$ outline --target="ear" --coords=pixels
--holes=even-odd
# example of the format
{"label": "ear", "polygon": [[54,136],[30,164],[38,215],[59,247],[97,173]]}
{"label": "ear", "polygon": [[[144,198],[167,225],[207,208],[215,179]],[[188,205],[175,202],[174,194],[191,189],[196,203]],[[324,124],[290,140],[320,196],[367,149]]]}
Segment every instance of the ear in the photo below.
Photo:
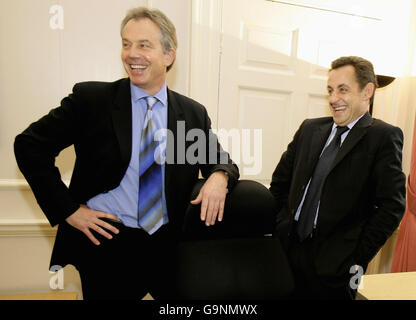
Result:
{"label": "ear", "polygon": [[369,82],[364,88],[362,91],[363,93],[363,98],[364,100],[368,100],[374,95],[375,91],[375,87],[374,83]]}
{"label": "ear", "polygon": [[166,67],[170,67],[168,66],[172,65],[176,58],[176,50],[172,48],[168,51],[169,52],[164,53],[164,58]]}

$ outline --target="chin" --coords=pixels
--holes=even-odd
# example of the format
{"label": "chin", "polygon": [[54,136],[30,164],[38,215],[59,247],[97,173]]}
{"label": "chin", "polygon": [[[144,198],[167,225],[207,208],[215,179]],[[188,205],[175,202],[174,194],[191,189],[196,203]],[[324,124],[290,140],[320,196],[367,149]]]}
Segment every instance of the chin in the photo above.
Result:
{"label": "chin", "polygon": [[132,83],[137,86],[140,87],[144,85],[144,81],[141,80],[136,77],[129,75],[129,78]]}
{"label": "chin", "polygon": [[333,116],[334,123],[337,125],[341,126],[345,123],[346,119],[338,119],[334,117]]}

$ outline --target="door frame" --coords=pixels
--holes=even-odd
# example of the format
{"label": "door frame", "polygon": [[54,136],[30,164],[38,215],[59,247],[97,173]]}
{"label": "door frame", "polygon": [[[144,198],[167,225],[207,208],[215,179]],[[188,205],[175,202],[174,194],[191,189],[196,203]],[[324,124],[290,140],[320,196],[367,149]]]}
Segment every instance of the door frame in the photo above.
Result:
{"label": "door frame", "polygon": [[189,96],[204,105],[207,110],[212,122],[212,128],[218,129],[218,111],[221,61],[222,23],[222,14],[223,0],[191,0],[192,15],[191,16],[191,31],[189,89],[188,87]]}

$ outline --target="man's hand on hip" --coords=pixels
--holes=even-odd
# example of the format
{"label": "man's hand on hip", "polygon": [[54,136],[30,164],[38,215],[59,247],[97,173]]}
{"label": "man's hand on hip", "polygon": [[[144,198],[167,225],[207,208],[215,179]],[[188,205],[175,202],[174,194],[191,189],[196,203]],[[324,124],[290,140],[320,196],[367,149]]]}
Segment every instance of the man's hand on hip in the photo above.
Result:
{"label": "man's hand on hip", "polygon": [[95,245],[100,245],[100,243],[94,236],[90,230],[91,229],[102,235],[108,239],[112,239],[112,235],[108,233],[105,229],[109,230],[115,234],[119,234],[119,230],[110,224],[100,219],[101,218],[106,218],[114,220],[119,221],[118,217],[114,215],[107,213],[90,209],[82,204],[81,207],[66,219],[66,221],[68,224],[84,233]]}

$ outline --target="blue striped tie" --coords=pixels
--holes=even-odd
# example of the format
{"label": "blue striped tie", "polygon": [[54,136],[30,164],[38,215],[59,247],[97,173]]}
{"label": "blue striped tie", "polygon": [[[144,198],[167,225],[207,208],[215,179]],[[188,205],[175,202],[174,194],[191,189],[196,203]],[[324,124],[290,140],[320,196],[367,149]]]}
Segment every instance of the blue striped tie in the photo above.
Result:
{"label": "blue striped tie", "polygon": [[139,220],[139,224],[144,230],[150,234],[154,233],[163,223],[162,198],[162,172],[160,162],[155,160],[155,152],[157,147],[157,143],[154,138],[156,127],[152,118],[152,108],[157,100],[153,97],[147,97],[147,103],[148,107],[144,122],[140,146],[139,163],[139,174],[140,178],[139,183],[139,199],[138,204]]}

